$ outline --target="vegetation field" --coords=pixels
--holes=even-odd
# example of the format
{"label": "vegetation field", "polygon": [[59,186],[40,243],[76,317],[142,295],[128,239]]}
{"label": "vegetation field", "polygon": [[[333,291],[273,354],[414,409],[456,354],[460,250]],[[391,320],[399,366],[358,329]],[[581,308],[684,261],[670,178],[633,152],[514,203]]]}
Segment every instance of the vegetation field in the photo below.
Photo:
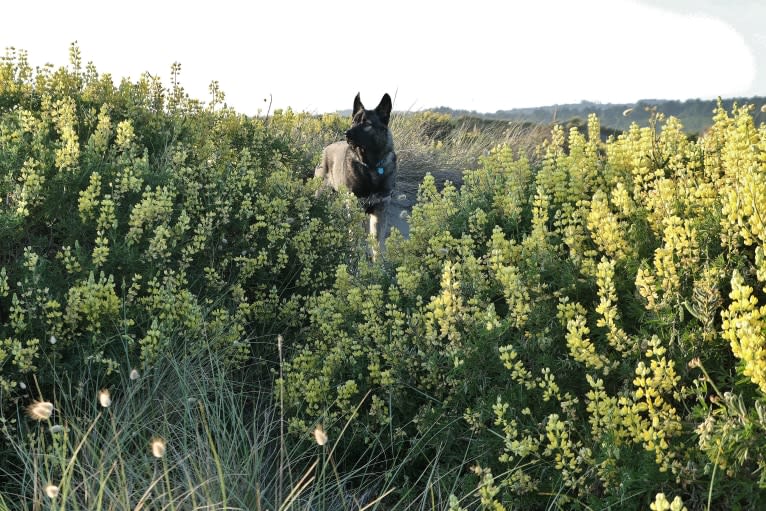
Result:
{"label": "vegetation field", "polygon": [[279,111],[251,118],[230,110],[216,81],[206,103],[187,96],[176,64],[167,85],[153,75],[118,82],[83,61],[75,45],[68,68],[33,67],[22,51],[9,50],[0,63],[0,510],[183,510],[190,509],[297,510],[744,510],[766,508],[766,125],[756,123],[753,105],[719,103],[703,136],[689,136],[677,119],[654,110],[646,123],[606,136],[594,114],[580,127],[473,121],[432,112],[398,114],[391,120],[403,173],[396,194],[409,235],[393,230],[380,260],[368,260],[362,214],[344,194],[321,193],[312,171],[323,145],[342,137],[347,117]]}

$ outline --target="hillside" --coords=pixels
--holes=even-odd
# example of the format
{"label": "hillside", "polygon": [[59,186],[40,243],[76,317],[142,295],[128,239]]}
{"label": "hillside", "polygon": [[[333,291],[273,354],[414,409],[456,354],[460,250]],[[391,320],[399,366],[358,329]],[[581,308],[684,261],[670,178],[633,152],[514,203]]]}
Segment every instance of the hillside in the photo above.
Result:
{"label": "hillside", "polygon": [[[642,126],[646,126],[649,120],[650,110],[654,108],[668,116],[673,116],[679,119],[687,133],[698,134],[708,129],[712,124],[712,114],[716,106],[716,100],[691,99],[686,101],[670,100],[649,100],[641,100],[635,103],[615,104],[584,101],[576,104],[569,104],[499,110],[493,113],[482,113],[474,111],[456,110],[446,107],[431,109],[436,112],[449,114],[453,116],[538,123],[567,122],[576,118],[585,120],[590,113],[595,113],[599,118],[603,127],[623,131],[628,129],[631,123],[635,122]],[[766,104],[766,97],[758,96],[749,98],[731,98],[723,99],[723,107],[730,111],[734,105],[751,104],[755,105],[754,120],[756,125],[766,121],[766,113],[760,111],[759,107]],[[623,115],[627,109],[633,109],[628,115]]]}

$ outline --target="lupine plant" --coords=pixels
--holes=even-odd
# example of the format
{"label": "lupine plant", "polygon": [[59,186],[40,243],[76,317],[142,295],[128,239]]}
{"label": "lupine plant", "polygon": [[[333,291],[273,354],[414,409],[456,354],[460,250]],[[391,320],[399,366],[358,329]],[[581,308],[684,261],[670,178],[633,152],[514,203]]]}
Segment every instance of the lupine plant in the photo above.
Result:
{"label": "lupine plant", "polygon": [[407,238],[393,230],[384,257],[374,263],[366,258],[361,213],[349,195],[324,193],[310,176],[322,145],[339,137],[349,120],[337,115],[313,116],[286,110],[248,118],[227,107],[219,84],[212,82],[208,104],[189,98],[181,85],[181,65],[172,66],[170,87],[152,74],[119,83],[87,64],[73,45],[68,68],[32,68],[23,51],[8,50],[0,68],[0,506],[109,509],[107,495],[125,507],[365,508],[398,509],[751,509],[766,505],[766,222],[766,126],[755,126],[752,105],[715,109],[712,128],[700,138],[689,138],[678,120],[652,111],[649,123],[604,140],[598,118],[590,116],[586,129],[553,127],[543,144],[521,148],[500,143],[473,162],[479,131],[454,136],[455,124],[443,115],[423,114],[393,119],[417,139],[403,143],[402,161],[460,161],[470,168],[443,183],[444,172],[421,176]]}
{"label": "lupine plant", "polygon": [[[598,119],[590,117],[587,133],[554,129],[536,164],[502,146],[481,160],[479,168],[465,173],[460,190],[448,183],[438,192],[432,177],[424,178],[406,241],[394,232],[383,268],[362,272],[339,268],[334,285],[308,303],[309,327],[281,382],[293,415],[290,425],[298,433],[320,418],[328,425],[345,423],[359,397],[367,395],[358,439],[380,439],[399,446],[423,436],[455,457],[440,455],[443,463],[465,463],[460,488],[477,483],[481,504],[490,509],[537,509],[554,504],[564,508],[681,509],[681,496],[689,508],[748,508],[764,500],[764,356],[764,231],[760,222],[766,203],[766,128],[753,126],[750,106],[741,105],[729,113],[718,107],[710,133],[695,142],[686,137],[678,121],[655,113],[649,126],[633,128],[616,138],[601,140]],[[424,451],[422,464],[413,463],[413,478],[430,454]],[[669,504],[662,491],[680,496]]]}

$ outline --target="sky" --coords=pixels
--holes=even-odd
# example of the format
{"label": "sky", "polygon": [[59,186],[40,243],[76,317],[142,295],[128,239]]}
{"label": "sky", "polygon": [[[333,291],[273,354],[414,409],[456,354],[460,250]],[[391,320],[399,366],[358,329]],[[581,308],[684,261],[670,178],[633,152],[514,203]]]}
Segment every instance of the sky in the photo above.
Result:
{"label": "sky", "polygon": [[229,105],[248,116],[283,107],[318,113],[351,108],[357,91],[370,109],[386,91],[394,98],[394,109],[409,111],[441,106],[485,112],[515,108],[591,101],[605,103],[630,103],[642,99],[680,99],[766,95],[766,0],[440,0],[347,1],[343,0],[205,1],[133,0],[121,3],[102,0],[38,0],[3,2],[0,50],[10,47],[27,50],[31,66],[67,65],[70,43],[77,41],[84,62],[92,61],[100,73],[110,73],[116,82],[125,77],[136,81],[144,71],[161,77],[168,85],[172,63],[181,62],[180,84],[196,99],[209,100],[208,85],[217,79]]}

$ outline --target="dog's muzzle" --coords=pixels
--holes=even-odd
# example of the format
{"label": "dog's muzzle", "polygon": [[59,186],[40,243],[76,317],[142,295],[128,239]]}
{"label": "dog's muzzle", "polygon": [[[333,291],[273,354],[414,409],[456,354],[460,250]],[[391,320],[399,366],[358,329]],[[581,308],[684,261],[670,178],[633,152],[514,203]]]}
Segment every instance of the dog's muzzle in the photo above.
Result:
{"label": "dog's muzzle", "polygon": [[345,138],[347,143],[355,148],[357,145],[355,141],[352,137],[351,130],[347,130],[345,133]]}

